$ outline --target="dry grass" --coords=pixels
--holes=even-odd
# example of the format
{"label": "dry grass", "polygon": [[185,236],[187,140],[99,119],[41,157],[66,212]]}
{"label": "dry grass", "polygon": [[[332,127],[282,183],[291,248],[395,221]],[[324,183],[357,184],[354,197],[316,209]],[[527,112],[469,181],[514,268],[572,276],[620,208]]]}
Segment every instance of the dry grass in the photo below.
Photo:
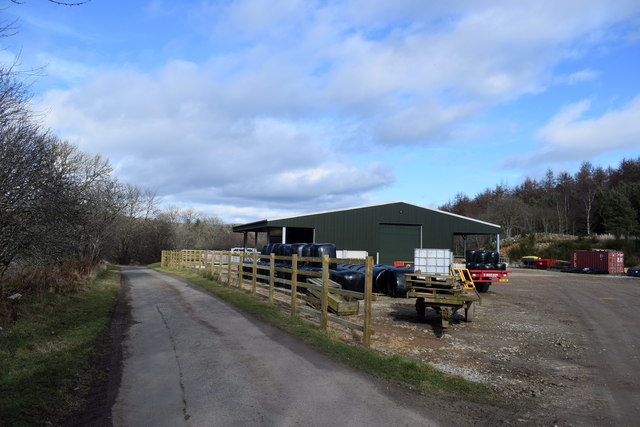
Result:
{"label": "dry grass", "polygon": [[95,279],[98,274],[106,270],[106,262],[96,264],[88,260],[70,260],[59,264],[34,269],[17,273],[3,279],[0,283],[0,320],[15,320],[19,317],[20,299],[27,297],[41,295],[47,293],[64,295],[77,292]]}

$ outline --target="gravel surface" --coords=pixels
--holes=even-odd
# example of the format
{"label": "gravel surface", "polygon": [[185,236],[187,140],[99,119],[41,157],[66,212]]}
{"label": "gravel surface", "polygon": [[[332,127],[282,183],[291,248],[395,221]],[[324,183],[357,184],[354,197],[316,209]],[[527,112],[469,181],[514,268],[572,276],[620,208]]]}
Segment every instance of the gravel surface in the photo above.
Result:
{"label": "gravel surface", "polygon": [[[510,283],[493,285],[476,308],[474,322],[465,324],[460,316],[450,324],[448,333],[438,339],[439,321],[434,312],[423,322],[417,323],[413,299],[402,300],[382,297],[375,303],[374,346],[383,352],[398,353],[423,360],[444,371],[490,385],[496,392],[513,402],[514,414],[502,421],[507,424],[552,425],[602,425],[635,426],[640,418],[640,331],[640,314],[634,307],[640,294],[640,279],[605,275],[585,275],[522,269],[510,274]],[[494,418],[477,421],[488,425],[494,423]]]}

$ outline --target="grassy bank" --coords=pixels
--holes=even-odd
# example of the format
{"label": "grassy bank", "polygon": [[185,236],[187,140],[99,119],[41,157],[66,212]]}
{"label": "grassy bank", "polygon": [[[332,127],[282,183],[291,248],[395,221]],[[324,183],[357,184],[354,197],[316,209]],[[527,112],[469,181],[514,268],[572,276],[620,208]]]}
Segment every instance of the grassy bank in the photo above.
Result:
{"label": "grassy bank", "polygon": [[36,296],[24,297],[20,302],[20,318],[15,322],[0,323],[0,425],[55,425],[60,423],[70,414],[82,408],[85,402],[83,395],[97,375],[104,375],[92,369],[90,361],[97,337],[107,324],[120,288],[120,275],[117,267],[110,267],[93,282],[82,287],[78,291],[67,294],[57,294],[47,293]]}
{"label": "grassy bank", "polygon": [[230,288],[202,276],[195,272],[157,268],[158,270],[176,275],[207,289],[221,298],[255,317],[271,324],[287,332],[335,360],[375,376],[403,384],[426,394],[442,393],[453,394],[478,402],[487,402],[495,398],[489,388],[481,384],[469,381],[457,376],[447,375],[420,361],[398,356],[387,356],[375,350],[343,343],[334,339],[315,325],[298,318],[292,317],[272,305],[236,288]]}

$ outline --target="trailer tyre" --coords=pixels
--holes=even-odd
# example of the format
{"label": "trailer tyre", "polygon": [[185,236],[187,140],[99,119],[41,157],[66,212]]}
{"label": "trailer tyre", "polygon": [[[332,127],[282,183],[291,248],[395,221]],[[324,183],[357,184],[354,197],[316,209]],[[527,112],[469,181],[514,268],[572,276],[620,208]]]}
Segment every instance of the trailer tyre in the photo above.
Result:
{"label": "trailer tyre", "polygon": [[476,290],[481,293],[486,293],[488,290],[490,286],[490,283],[488,282],[483,282],[475,284]]}
{"label": "trailer tyre", "polygon": [[473,322],[475,315],[475,304],[471,301],[465,309],[465,322]]}
{"label": "trailer tyre", "polygon": [[419,322],[425,321],[426,306],[424,298],[417,298],[415,306],[417,314],[417,318]]}

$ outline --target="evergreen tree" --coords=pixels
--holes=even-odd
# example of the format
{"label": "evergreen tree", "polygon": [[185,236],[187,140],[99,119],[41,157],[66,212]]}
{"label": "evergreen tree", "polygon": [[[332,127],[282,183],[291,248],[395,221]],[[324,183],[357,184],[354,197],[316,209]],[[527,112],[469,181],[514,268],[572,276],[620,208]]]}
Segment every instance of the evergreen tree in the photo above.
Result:
{"label": "evergreen tree", "polygon": [[606,231],[619,238],[623,236],[627,237],[638,232],[640,228],[637,217],[637,213],[633,208],[629,199],[622,193],[618,191],[604,191],[600,190],[598,193],[598,199],[601,206],[602,214]]}

